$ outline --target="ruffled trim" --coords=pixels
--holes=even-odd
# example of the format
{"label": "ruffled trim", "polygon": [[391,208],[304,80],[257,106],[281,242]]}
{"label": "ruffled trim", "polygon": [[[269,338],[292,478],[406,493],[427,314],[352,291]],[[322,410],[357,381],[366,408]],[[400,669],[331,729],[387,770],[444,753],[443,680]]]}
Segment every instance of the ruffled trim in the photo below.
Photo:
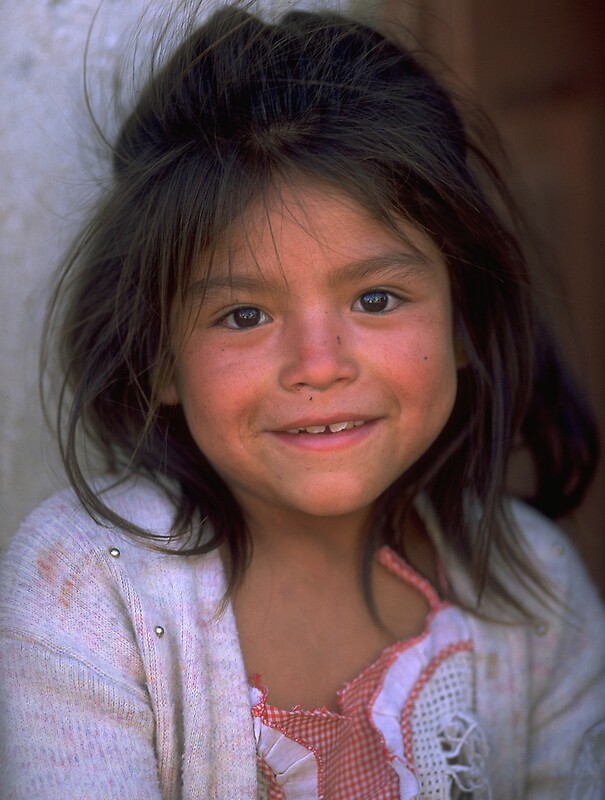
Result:
{"label": "ruffled trim", "polygon": [[256,743],[257,753],[274,775],[276,782],[283,792],[286,800],[308,800],[315,797],[321,797],[320,763],[315,749],[291,738],[277,726],[267,724],[266,719],[267,706],[266,702],[267,690],[254,687],[250,687],[254,735]]}

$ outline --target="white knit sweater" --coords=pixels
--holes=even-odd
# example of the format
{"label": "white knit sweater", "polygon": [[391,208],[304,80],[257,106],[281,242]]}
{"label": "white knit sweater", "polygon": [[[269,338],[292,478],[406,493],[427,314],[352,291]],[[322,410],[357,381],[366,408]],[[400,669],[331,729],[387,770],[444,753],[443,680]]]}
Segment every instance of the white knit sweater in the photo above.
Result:
{"label": "white knit sweater", "polygon": [[[13,800],[257,800],[256,757],[247,681],[231,606],[219,617],[216,611],[226,586],[219,556],[187,557],[159,553],[118,531],[95,524],[69,492],[60,493],[39,507],[23,525],[4,556],[0,587],[0,798]],[[477,657],[477,711],[490,744],[490,777],[496,800],[564,798],[567,779],[580,735],[605,714],[605,611],[565,536],[534,512],[516,503],[514,513],[536,558],[569,610],[568,614],[545,614],[532,626],[504,626],[469,616]],[[110,491],[109,502],[120,514],[142,526],[164,533],[170,528],[173,509],[160,491],[141,479]],[[460,588],[465,581],[463,571],[447,565],[450,580]],[[443,548],[439,531],[432,530],[437,546]]]}

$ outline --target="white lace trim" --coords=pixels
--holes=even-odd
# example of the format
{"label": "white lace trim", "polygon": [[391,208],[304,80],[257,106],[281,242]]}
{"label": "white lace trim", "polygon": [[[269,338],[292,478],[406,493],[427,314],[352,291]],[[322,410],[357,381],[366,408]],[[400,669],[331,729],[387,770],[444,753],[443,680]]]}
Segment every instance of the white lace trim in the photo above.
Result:
{"label": "white lace trim", "polygon": [[462,800],[467,797],[486,798],[490,796],[486,772],[487,756],[487,742],[476,720],[469,714],[457,711],[443,726],[437,737],[448,765],[447,773],[451,781],[451,800]]}
{"label": "white lace trim", "polygon": [[430,633],[411,647],[402,651],[388,670],[381,689],[373,704],[371,715],[374,726],[382,735],[387,749],[393,756],[393,766],[400,777],[400,800],[457,800],[462,797],[475,800],[488,800],[491,796],[487,771],[487,741],[474,716],[474,660],[470,647],[470,635],[466,621],[459,609],[449,606],[440,610],[431,620]]}

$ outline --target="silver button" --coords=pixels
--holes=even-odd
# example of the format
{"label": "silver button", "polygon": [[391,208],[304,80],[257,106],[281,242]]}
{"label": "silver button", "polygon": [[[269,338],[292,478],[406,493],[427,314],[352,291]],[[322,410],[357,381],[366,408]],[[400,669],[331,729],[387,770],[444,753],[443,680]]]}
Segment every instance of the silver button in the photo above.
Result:
{"label": "silver button", "polygon": [[154,628],[155,635],[159,638],[160,638],[164,636],[165,630],[162,626],[158,625],[157,624]]}
{"label": "silver button", "polygon": [[545,636],[548,631],[548,625],[545,621],[539,620],[534,623],[534,629],[535,633],[539,636]]}
{"label": "silver button", "polygon": [[110,555],[114,558],[119,558],[120,556],[120,551],[119,549],[115,547],[111,547],[109,550]]}

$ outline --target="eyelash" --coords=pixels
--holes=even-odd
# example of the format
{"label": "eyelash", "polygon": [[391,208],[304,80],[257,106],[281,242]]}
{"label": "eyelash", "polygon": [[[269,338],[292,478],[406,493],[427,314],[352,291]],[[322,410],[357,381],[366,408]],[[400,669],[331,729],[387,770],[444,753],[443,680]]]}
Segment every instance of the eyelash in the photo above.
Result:
{"label": "eyelash", "polygon": [[[351,308],[355,311],[361,311],[375,316],[386,314],[394,310],[405,301],[400,296],[389,290],[384,289],[374,288],[364,292],[357,297]],[[220,317],[215,324],[224,326],[232,330],[247,330],[256,328],[270,320],[269,315],[257,307],[252,305],[243,305],[232,309]],[[245,311],[253,312],[265,318],[259,324],[238,326],[232,318],[233,324],[228,324],[229,319],[239,312],[247,312]],[[359,309],[355,307],[364,299],[372,295],[376,296],[381,295],[387,298],[387,308],[374,309],[373,312],[363,308]]]}

